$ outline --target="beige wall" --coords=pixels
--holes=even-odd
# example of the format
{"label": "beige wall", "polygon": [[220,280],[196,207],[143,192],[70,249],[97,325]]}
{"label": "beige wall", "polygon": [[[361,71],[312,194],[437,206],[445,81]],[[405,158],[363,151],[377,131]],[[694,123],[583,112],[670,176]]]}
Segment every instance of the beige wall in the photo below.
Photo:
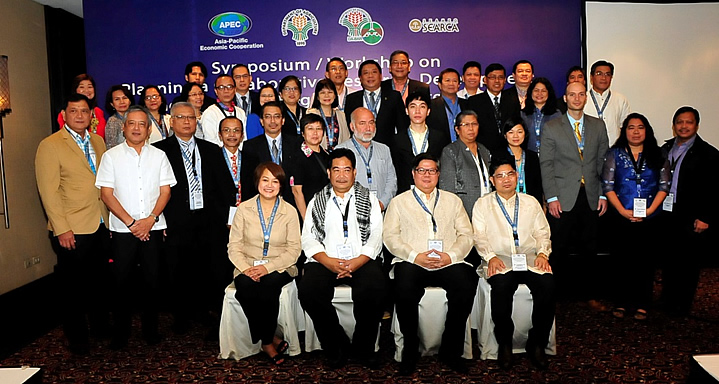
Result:
{"label": "beige wall", "polygon": [[[51,132],[48,69],[43,6],[29,0],[1,0],[0,5],[0,55],[8,55],[12,110],[3,120],[5,137],[3,144],[8,190],[10,229],[5,229],[0,216],[0,294],[4,293],[29,283],[52,272],[57,259],[50,246],[44,213],[41,206],[34,176],[34,155],[39,142]],[[39,257],[41,262],[28,268],[24,267],[24,259]]]}

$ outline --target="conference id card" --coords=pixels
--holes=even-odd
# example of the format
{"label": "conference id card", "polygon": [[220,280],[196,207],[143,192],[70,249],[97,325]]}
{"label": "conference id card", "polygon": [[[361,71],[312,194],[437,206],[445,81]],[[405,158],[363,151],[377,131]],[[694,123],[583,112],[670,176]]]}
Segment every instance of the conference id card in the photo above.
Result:
{"label": "conference id card", "polygon": [[664,200],[663,205],[663,210],[668,212],[672,212],[673,209],[674,195],[673,193],[668,193],[668,194]]}
{"label": "conference id card", "polygon": [[378,194],[377,190],[370,190],[370,194],[376,198],[378,198]]}
{"label": "conference id card", "polygon": [[527,271],[527,261],[526,254],[512,254],[511,259],[512,257],[512,270],[515,271]]}
{"label": "conference id card", "polygon": [[236,215],[237,207],[235,206],[230,206],[229,211],[229,213],[227,223],[228,226],[231,226],[234,219],[235,213]]}
{"label": "conference id card", "polygon": [[429,240],[428,241],[428,249],[430,250],[434,250],[439,252],[443,252],[443,240],[431,239]]}
{"label": "conference id card", "polygon": [[337,245],[337,258],[344,260],[349,260],[354,258],[354,253],[351,244],[341,244]]}
{"label": "conference id card", "polygon": [[647,200],[646,198],[634,198],[633,201],[634,201],[633,212],[633,216],[637,218],[646,218]]}
{"label": "conference id card", "polygon": [[263,260],[254,260],[253,262],[253,266],[258,266],[263,265],[268,263],[269,261],[265,259],[261,259]]}
{"label": "conference id card", "polygon": [[204,206],[203,201],[203,197],[202,192],[196,192],[192,194],[191,199],[191,207],[189,207],[193,210],[202,209]]}

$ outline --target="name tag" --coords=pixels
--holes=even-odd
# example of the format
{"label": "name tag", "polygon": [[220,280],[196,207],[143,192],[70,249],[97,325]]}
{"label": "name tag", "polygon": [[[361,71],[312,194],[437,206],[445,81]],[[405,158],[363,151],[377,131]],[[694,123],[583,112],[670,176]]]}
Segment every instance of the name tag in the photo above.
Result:
{"label": "name tag", "polygon": [[257,260],[253,261],[253,266],[258,266],[263,265],[268,263],[268,260],[264,259],[262,260]]}
{"label": "name tag", "polygon": [[668,212],[672,212],[674,199],[674,194],[672,193],[668,193],[668,194],[664,200],[663,205],[663,210]]}
{"label": "name tag", "polygon": [[430,250],[434,250],[439,252],[443,252],[443,240],[431,239],[429,240],[428,241],[428,249]]}
{"label": "name tag", "polygon": [[371,195],[375,197],[375,198],[379,198],[377,196],[377,190],[370,190]]}
{"label": "name tag", "polygon": [[645,198],[634,198],[633,216],[637,218],[644,218],[646,217],[647,199]]}
{"label": "name tag", "polygon": [[511,259],[512,257],[512,270],[515,271],[527,271],[527,267],[526,254],[512,254]]}
{"label": "name tag", "polygon": [[337,245],[337,258],[344,260],[349,260],[354,258],[354,253],[351,244],[339,244],[341,245]]}
{"label": "name tag", "polygon": [[226,224],[231,226],[235,215],[237,210],[237,207],[235,206],[230,206],[229,211],[228,219]]}
{"label": "name tag", "polygon": [[191,195],[190,202],[190,208],[193,210],[202,209],[204,206],[202,193],[200,192],[196,192]]}

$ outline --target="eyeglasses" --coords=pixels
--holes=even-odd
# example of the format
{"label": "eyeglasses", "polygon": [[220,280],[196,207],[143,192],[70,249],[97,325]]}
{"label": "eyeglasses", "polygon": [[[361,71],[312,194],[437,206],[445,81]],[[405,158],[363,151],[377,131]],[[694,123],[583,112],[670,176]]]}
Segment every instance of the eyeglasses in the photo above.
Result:
{"label": "eyeglasses", "polygon": [[391,65],[400,66],[404,66],[409,65],[409,62],[407,61],[393,61],[392,60]]}
{"label": "eyeglasses", "polygon": [[479,123],[477,122],[471,122],[467,123],[461,123],[460,122],[459,127],[463,128],[468,127],[477,128],[479,127]]}
{"label": "eyeglasses", "polygon": [[235,86],[231,85],[227,84],[229,85],[224,85],[216,86],[215,89],[220,90],[231,90],[235,89]]}
{"label": "eyeglasses", "polygon": [[145,100],[154,100],[161,99],[161,96],[159,95],[147,95],[146,97],[145,95]]}
{"label": "eyeglasses", "polygon": [[288,92],[296,92],[300,89],[296,87],[285,87],[284,86],[283,91]]}
{"label": "eyeglasses", "polygon": [[502,75],[493,75],[491,76],[485,76],[486,79],[493,81],[501,80],[505,80],[506,78],[506,76]]}
{"label": "eyeglasses", "polygon": [[431,169],[420,168],[416,168],[415,171],[416,172],[421,175],[427,175],[425,174],[434,175],[438,174],[439,170],[435,168]]}
{"label": "eyeglasses", "polygon": [[263,119],[270,120],[279,120],[283,117],[282,116],[281,114],[275,114],[273,115],[267,114],[263,116]]}
{"label": "eyeglasses", "polygon": [[197,97],[204,96],[204,93],[203,92],[200,92],[196,93],[192,93],[188,94],[188,97]]}
{"label": "eyeglasses", "polygon": [[237,133],[242,133],[242,129],[240,128],[222,128],[221,131],[222,132],[227,134],[232,133],[239,134]]}
{"label": "eyeglasses", "polygon": [[496,179],[502,179],[510,177],[515,177],[517,173],[515,172],[517,171],[504,171],[506,172],[499,173],[494,175],[493,177]]}
{"label": "eyeglasses", "polygon": [[602,77],[612,77],[613,75],[613,73],[611,72],[605,72],[597,71],[593,73],[595,75],[593,76]]}
{"label": "eyeglasses", "polygon": [[331,72],[337,72],[346,71],[346,68],[344,66],[341,66],[337,67],[330,67],[329,70]]}
{"label": "eyeglasses", "polygon": [[184,120],[188,122],[193,121],[197,119],[197,117],[193,115],[174,115],[173,118],[177,120]]}

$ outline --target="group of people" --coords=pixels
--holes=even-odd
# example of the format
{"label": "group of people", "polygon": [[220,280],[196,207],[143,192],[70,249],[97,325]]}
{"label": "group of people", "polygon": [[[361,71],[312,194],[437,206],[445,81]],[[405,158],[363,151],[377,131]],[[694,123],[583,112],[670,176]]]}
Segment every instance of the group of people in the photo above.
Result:
{"label": "group of people", "polygon": [[[182,92],[167,111],[167,101],[158,86],[144,86],[137,106],[126,87],[112,86],[106,97],[107,122],[96,102],[92,77],[80,75],[58,119],[62,128],[41,142],[36,155],[36,181],[58,252],[58,273],[63,284],[65,332],[72,352],[86,353],[90,345],[86,311],[91,323],[103,324],[103,308],[92,307],[100,270],[110,274],[114,283],[112,348],[125,348],[130,337],[132,304],[142,304],[142,334],[149,344],[157,343],[161,275],[167,278],[174,333],[186,333],[193,319],[201,321],[216,335],[223,290],[233,280],[251,332],[273,364],[283,364],[287,343],[275,334],[280,291],[296,278],[301,305],[312,319],[329,367],[342,368],[351,354],[371,369],[379,366],[373,343],[388,302],[394,306],[405,341],[399,373],[412,374],[419,358],[418,304],[428,286],[442,287],[447,293],[448,310],[439,359],[458,372],[468,370],[462,356],[465,323],[471,311],[480,274],[491,286],[491,306],[500,367],[512,367],[512,299],[519,283],[528,285],[534,299],[531,329],[526,349],[534,366],[547,368],[546,347],[554,317],[556,294],[573,292],[599,311],[609,286],[618,293],[612,313],[620,319],[629,311],[637,321],[648,317],[657,256],[656,234],[671,234],[668,251],[674,262],[663,273],[665,308],[681,315],[689,312],[698,280],[701,253],[717,210],[706,184],[715,183],[708,169],[719,160],[719,151],[698,137],[699,113],[693,107],[678,108],[672,122],[676,137],[660,148],[646,116],[631,112],[625,97],[609,89],[615,66],[603,60],[591,65],[589,91],[583,67],[569,68],[564,96],[559,100],[549,79],[534,76],[533,63],[521,59],[512,68],[515,85],[505,90],[507,72],[501,64],[482,65],[470,60],[461,70],[443,69],[438,78],[439,95],[431,100],[429,85],[409,78],[411,60],[405,51],[394,51],[390,58],[391,78],[383,80],[381,65],[369,59],[357,68],[362,89],[352,92],[346,84],[349,71],[341,57],[328,60],[324,79],[317,82],[309,110],[299,104],[302,83],[292,74],[282,79],[277,90],[270,85],[251,91],[252,75],[242,63],[214,80],[215,100],[204,95],[206,68],[200,61],[187,64]],[[351,285],[356,327],[351,341],[343,331],[331,302],[336,285]],[[609,239],[599,238],[600,219],[610,204],[614,215]],[[134,298],[133,277],[138,265],[143,286],[141,300]],[[599,241],[614,244],[608,261],[597,256]],[[684,254],[695,259],[675,261]]]}

